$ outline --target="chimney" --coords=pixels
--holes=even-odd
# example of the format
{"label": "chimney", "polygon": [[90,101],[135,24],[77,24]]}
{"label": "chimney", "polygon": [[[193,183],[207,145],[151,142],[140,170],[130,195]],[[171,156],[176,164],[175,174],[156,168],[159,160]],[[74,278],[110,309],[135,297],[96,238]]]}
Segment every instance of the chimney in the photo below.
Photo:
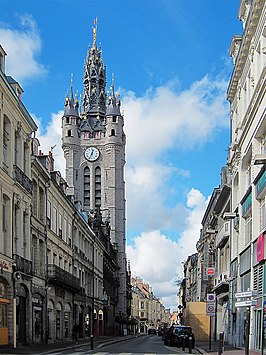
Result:
{"label": "chimney", "polygon": [[5,75],[5,61],[6,53],[1,45],[0,46],[0,69]]}

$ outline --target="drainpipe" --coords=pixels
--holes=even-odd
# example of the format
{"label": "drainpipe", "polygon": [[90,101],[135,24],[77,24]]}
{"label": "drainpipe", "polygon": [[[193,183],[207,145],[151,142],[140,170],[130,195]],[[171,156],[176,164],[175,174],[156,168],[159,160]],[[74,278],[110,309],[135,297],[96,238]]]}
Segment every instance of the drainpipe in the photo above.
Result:
{"label": "drainpipe", "polygon": [[[17,344],[16,343],[16,302],[16,298],[15,279],[15,274],[14,267],[15,269],[15,264],[13,264],[12,267],[12,272],[13,292],[13,348],[15,349]],[[15,209],[14,204],[15,192],[13,192],[12,201],[12,217],[13,215],[12,222],[12,227],[11,225],[12,231],[12,259],[14,259],[14,243],[13,239],[14,233],[14,219]]]}
{"label": "drainpipe", "polygon": [[47,218],[48,198],[48,189],[50,186],[50,182],[48,182],[45,186],[45,261],[46,259],[45,268],[45,317],[45,343],[48,344],[49,332],[49,328],[48,309],[48,286],[49,282],[48,273],[48,254],[47,250],[48,244],[48,233]]}

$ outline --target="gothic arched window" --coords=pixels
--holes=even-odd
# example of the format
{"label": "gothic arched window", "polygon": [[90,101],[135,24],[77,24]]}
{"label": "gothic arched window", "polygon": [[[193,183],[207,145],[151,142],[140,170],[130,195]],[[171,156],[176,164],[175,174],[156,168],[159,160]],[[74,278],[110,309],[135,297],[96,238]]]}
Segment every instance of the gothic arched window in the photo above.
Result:
{"label": "gothic arched window", "polygon": [[95,207],[100,207],[101,205],[101,171],[100,167],[96,167],[95,170]]}
{"label": "gothic arched window", "polygon": [[90,171],[89,167],[85,167],[84,172],[84,206],[90,206]]}
{"label": "gothic arched window", "polygon": [[111,136],[115,136],[115,129],[111,129]]}

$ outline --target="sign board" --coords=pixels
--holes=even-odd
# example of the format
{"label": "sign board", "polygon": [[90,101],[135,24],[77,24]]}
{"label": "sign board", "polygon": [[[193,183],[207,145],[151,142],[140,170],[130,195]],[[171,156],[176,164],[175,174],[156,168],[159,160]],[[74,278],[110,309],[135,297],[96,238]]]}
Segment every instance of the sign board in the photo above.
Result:
{"label": "sign board", "polygon": [[257,296],[257,292],[252,290],[249,291],[241,292],[235,294],[235,298],[249,298],[255,296]]}
{"label": "sign board", "polygon": [[211,293],[213,294],[207,294],[207,302],[215,302],[215,293]]}
{"label": "sign board", "polygon": [[208,302],[206,305],[206,314],[209,316],[214,316],[215,314],[216,307],[215,302]]}
{"label": "sign board", "polygon": [[214,276],[215,274],[215,268],[211,267],[208,267],[207,270],[207,275],[210,276]]}
{"label": "sign board", "polygon": [[244,301],[238,302],[235,303],[235,307],[243,307],[256,306],[257,302],[256,300],[248,300]]}

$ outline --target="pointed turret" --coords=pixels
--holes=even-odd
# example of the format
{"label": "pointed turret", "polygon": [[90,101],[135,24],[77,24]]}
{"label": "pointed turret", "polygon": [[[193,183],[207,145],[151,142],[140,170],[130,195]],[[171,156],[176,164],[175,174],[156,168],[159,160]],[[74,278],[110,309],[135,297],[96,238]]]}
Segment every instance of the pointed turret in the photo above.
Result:
{"label": "pointed turret", "polygon": [[108,102],[106,110],[106,115],[109,116],[109,115],[116,116],[118,115],[121,116],[120,107],[121,105],[119,93],[117,96],[115,95],[114,84],[114,75],[112,75],[112,80],[111,93],[108,99]]}
{"label": "pointed turret", "polygon": [[64,116],[67,117],[71,116],[74,117],[79,117],[78,108],[79,108],[79,104],[77,96],[76,97],[74,100],[73,89],[73,81],[71,77],[70,92],[69,96],[66,96],[65,100],[64,109]]}
{"label": "pointed turret", "polygon": [[83,111],[86,117],[97,117],[102,120],[103,120],[105,114],[106,106],[106,95],[105,91],[106,83],[106,69],[103,63],[102,58],[102,53],[101,49],[98,49],[96,39],[97,41],[97,18],[94,22],[93,33],[93,44],[92,48],[89,48],[86,59],[84,70],[84,76],[83,80],[84,86],[83,101],[82,105],[83,107]]}

